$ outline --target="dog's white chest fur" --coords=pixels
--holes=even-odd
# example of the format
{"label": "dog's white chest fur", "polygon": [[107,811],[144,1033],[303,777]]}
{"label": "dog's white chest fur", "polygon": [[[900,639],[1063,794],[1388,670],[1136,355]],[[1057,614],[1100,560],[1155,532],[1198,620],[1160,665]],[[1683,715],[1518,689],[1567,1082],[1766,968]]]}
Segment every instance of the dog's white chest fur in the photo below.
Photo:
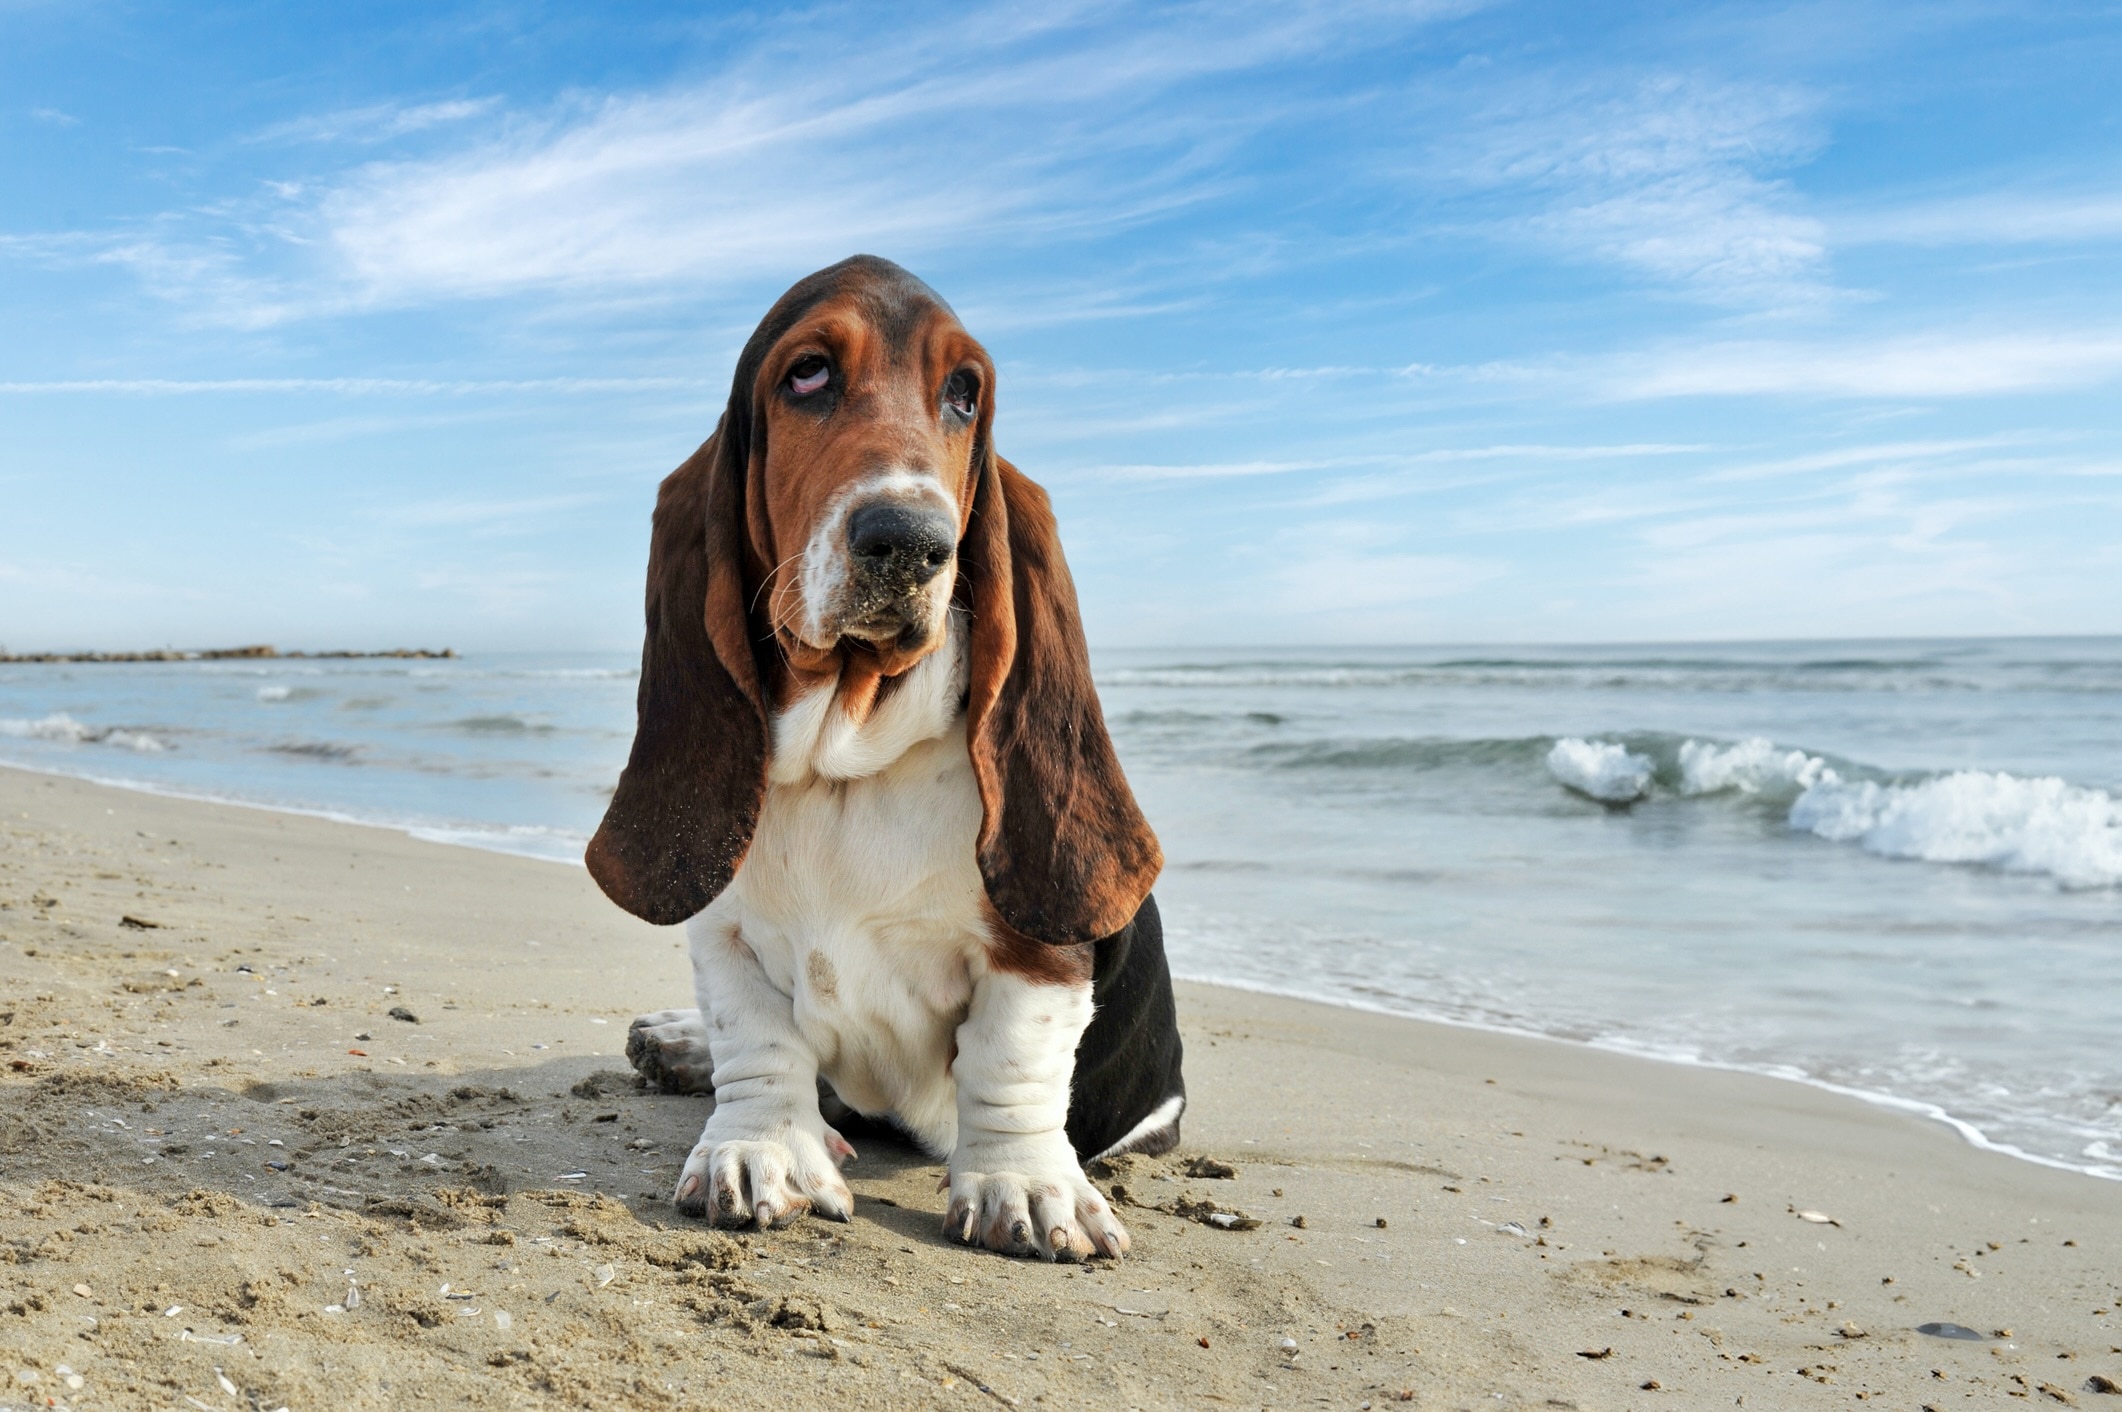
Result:
{"label": "dog's white chest fur", "polygon": [[983,813],[965,742],[963,634],[954,630],[947,646],[925,658],[859,726],[821,689],[776,716],[767,795],[749,852],[728,889],[693,923],[695,946],[734,934],[755,955],[771,986],[792,1000],[796,1024],[817,1056],[819,1071],[848,1105],[874,1116],[891,1115],[937,1155],[951,1152],[957,1133],[956,1087],[950,1071],[954,1038],[985,965],[988,937],[974,848]]}

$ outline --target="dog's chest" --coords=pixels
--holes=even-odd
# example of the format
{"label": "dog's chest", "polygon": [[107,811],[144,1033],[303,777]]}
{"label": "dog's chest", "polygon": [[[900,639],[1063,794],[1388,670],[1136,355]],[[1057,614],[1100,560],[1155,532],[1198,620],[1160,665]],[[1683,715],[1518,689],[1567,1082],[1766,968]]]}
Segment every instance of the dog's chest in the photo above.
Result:
{"label": "dog's chest", "polygon": [[[848,1104],[872,1114],[891,1114],[927,1141],[946,1141],[955,1125],[955,1097],[949,1071],[951,1042],[985,962],[987,935],[975,846],[982,815],[951,671],[923,681],[919,669],[859,732],[793,717],[811,703],[799,702],[776,723],[775,758],[764,807],[745,863],[715,908],[732,921],[776,988],[792,997],[796,1020],[819,1056],[821,1071]],[[833,776],[848,769],[870,771],[853,778]],[[890,763],[871,769],[887,750]]]}

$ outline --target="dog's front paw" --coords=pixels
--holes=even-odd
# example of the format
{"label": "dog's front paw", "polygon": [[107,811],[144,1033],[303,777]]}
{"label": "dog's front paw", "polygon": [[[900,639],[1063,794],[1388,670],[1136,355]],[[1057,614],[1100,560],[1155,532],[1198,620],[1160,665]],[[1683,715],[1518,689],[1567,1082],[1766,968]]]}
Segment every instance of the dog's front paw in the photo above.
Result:
{"label": "dog's front paw", "polygon": [[648,1086],[666,1093],[713,1093],[713,1068],[706,1026],[698,1009],[658,1011],[637,1016],[630,1024],[625,1051],[630,1063]]}
{"label": "dog's front paw", "polygon": [[984,1160],[979,1153],[962,1153],[953,1161],[948,1181],[949,1202],[944,1220],[944,1233],[953,1239],[1011,1255],[1036,1256],[1054,1260],[1083,1260],[1095,1254],[1118,1258],[1127,1252],[1131,1239],[1105,1199],[1085,1177],[1070,1152],[1054,1157],[999,1153]]}
{"label": "dog's front paw", "polygon": [[716,1137],[711,1125],[685,1163],[675,1193],[675,1204],[684,1215],[710,1217],[716,1225],[774,1227],[810,1212],[841,1222],[851,1218],[853,1198],[834,1161],[853,1157],[853,1149],[829,1127],[817,1136],[798,1130],[771,1137]]}

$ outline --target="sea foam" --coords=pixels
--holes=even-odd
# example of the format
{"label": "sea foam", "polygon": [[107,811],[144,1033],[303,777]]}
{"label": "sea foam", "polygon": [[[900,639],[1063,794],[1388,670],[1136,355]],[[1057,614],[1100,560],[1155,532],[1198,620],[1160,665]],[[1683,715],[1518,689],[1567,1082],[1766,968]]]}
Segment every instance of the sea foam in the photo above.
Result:
{"label": "sea foam", "polygon": [[2102,790],[2073,786],[2058,778],[2023,778],[2004,773],[1960,771],[1913,783],[1846,782],[1829,777],[1807,789],[1791,806],[1790,827],[1836,841],[1851,842],[1882,856],[1985,865],[2008,871],[2047,874],[2075,888],[2122,884],[2122,804]]}
{"label": "sea foam", "polygon": [[168,748],[160,739],[145,732],[114,729],[94,738],[99,739],[101,743],[145,754],[162,753]]}
{"label": "sea foam", "polygon": [[93,738],[92,728],[64,713],[52,713],[38,720],[0,718],[0,734],[14,737],[76,743]]}
{"label": "sea foam", "polygon": [[1689,798],[1731,793],[1788,809],[1787,826],[1835,842],[1853,843],[1878,856],[1986,866],[2005,871],[2047,875],[2072,888],[2122,885],[2122,803],[2101,789],[2074,786],[2058,778],[2026,778],[2000,772],[1958,771],[1921,779],[1850,778],[1849,773],[1872,773],[1857,765],[1840,772],[1824,758],[1756,737],[1729,744],[1687,738],[1676,747],[1652,737],[1643,755],[1616,741],[1557,739],[1546,759],[1547,769],[1564,787],[1606,803],[1630,803],[1648,796],[1656,786]]}
{"label": "sea foam", "polygon": [[0,718],[0,735],[68,744],[99,743],[143,753],[161,753],[168,748],[161,740],[145,732],[118,728],[96,728],[81,722],[62,712],[36,719]]}
{"label": "sea foam", "polygon": [[1549,772],[1567,788],[1601,802],[1620,804],[1636,801],[1648,792],[1655,770],[1655,762],[1616,743],[1564,738],[1557,740],[1545,759]]}
{"label": "sea foam", "polygon": [[1690,795],[1712,794],[1730,790],[1749,795],[1797,794],[1818,784],[1838,781],[1837,773],[1822,759],[1797,750],[1782,750],[1764,738],[1755,737],[1727,746],[1690,739],[1682,743],[1677,753],[1681,792]]}

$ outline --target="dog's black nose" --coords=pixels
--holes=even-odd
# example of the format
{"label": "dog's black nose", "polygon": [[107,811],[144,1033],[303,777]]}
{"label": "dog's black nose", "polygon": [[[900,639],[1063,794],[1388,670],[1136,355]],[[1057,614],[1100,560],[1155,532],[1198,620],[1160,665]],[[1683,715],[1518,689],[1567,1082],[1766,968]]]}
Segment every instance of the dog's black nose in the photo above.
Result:
{"label": "dog's black nose", "polygon": [[888,502],[863,506],[855,511],[849,520],[849,548],[859,571],[912,584],[927,583],[951,560],[955,550],[954,521],[935,509]]}

